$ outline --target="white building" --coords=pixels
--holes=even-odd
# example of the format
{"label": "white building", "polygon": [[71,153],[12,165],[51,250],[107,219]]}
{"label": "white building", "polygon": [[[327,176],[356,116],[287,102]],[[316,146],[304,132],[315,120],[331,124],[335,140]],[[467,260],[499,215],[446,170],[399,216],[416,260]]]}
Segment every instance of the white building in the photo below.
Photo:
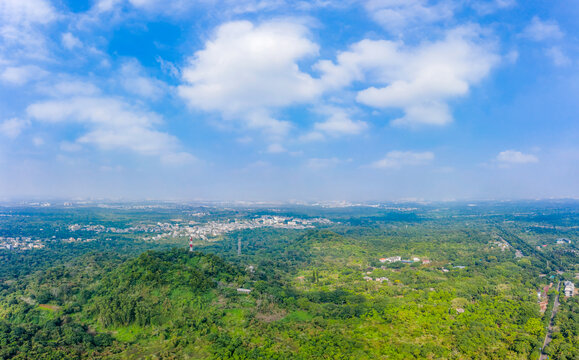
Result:
{"label": "white building", "polygon": [[564,287],[564,292],[566,297],[570,297],[573,296],[574,291],[575,287],[573,282],[569,281],[565,281],[564,283],[565,289]]}

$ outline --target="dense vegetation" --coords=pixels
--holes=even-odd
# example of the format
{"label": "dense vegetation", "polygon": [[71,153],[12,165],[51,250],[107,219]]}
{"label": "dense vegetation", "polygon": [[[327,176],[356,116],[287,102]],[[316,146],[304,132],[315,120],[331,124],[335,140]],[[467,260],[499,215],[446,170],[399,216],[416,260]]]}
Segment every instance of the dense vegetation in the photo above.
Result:
{"label": "dense vegetation", "polygon": [[579,298],[575,297],[576,298],[563,299],[562,296],[561,308],[555,317],[556,330],[553,335],[553,340],[546,349],[546,353],[552,357],[550,358],[565,360],[575,360],[579,359]]}
{"label": "dense vegetation", "polygon": [[[556,264],[559,245],[539,250],[527,230],[538,220],[526,219],[520,225],[498,222],[497,216],[476,218],[469,212],[464,220],[457,216],[471,210],[451,209],[445,214],[423,210],[398,216],[367,211],[349,214],[335,210],[332,216],[337,223],[327,229],[293,230],[263,228],[238,231],[195,246],[199,251],[187,252],[183,239],[174,239],[184,245],[170,250],[171,242],[160,244],[140,242],[129,235],[110,241],[99,240],[83,244],[71,244],[21,252],[0,251],[6,261],[0,266],[7,271],[0,278],[0,359],[64,358],[159,359],[229,358],[247,359],[538,359],[554,295],[544,315],[540,310],[536,293],[559,276],[555,270],[570,269],[571,256]],[[554,359],[577,359],[579,319],[577,298],[561,299],[561,307],[556,316],[556,330],[546,351]],[[393,256],[422,261],[383,263],[378,259]],[[508,248],[499,246],[501,238],[511,244]],[[241,256],[237,255],[237,242],[243,243]],[[238,292],[238,288],[252,289],[250,294]],[[517,249],[526,256],[514,256]],[[558,221],[569,227],[570,221]]]}

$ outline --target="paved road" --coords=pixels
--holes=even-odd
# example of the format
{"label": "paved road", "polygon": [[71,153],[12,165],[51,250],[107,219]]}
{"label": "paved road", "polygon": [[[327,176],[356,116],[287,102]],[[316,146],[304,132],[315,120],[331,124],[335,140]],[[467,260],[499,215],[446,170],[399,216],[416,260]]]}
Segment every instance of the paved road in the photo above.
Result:
{"label": "paved road", "polygon": [[[550,343],[552,339],[552,335],[554,324],[554,318],[558,309],[559,305],[559,294],[560,290],[561,282],[559,281],[557,289],[557,295],[555,299],[549,324],[547,334],[546,334],[542,349],[546,349],[544,348]],[[546,360],[548,359],[548,355],[547,355],[543,352],[540,357],[539,360]]]}

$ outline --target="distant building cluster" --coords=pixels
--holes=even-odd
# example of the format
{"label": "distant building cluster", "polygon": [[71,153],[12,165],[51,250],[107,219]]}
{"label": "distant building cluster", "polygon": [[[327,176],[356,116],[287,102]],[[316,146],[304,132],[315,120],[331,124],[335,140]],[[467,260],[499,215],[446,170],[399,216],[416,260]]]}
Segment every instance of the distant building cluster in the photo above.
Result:
{"label": "distant building cluster", "polygon": [[41,240],[35,239],[34,240],[30,237],[0,237],[0,249],[15,250],[25,250],[43,248],[44,245]]}
{"label": "distant building cluster", "polygon": [[387,282],[390,280],[386,277],[378,277],[374,279],[372,277],[368,276],[364,276],[363,279],[367,281],[374,281],[382,283],[385,281]]}
{"label": "distant building cluster", "polygon": [[206,240],[212,238],[228,233],[241,230],[268,227],[287,229],[302,229],[313,228],[317,225],[327,225],[332,224],[332,221],[323,218],[305,219],[271,215],[265,215],[254,219],[239,219],[224,221],[213,221],[198,224],[193,223],[168,233],[160,234],[154,237],[149,238],[146,240],[158,240],[165,237],[174,236],[174,237],[181,236],[189,237]]}
{"label": "distant building cluster", "polygon": [[570,244],[573,242],[570,239],[566,238],[560,238],[556,240],[556,244]]}
{"label": "distant building cluster", "polygon": [[504,251],[510,247],[510,246],[503,238],[499,236],[499,240],[498,240],[491,242],[491,247],[492,249],[495,245],[496,246],[499,248],[503,251]]}
{"label": "distant building cluster", "polygon": [[[67,243],[77,243],[97,241],[96,240],[95,238],[83,238],[85,239],[78,237],[80,238],[77,238],[71,237],[67,239],[63,239],[62,242]],[[106,239],[109,240],[111,239]]]}
{"label": "distant building cluster", "polygon": [[401,256],[393,256],[391,257],[385,258],[381,258],[378,260],[382,263],[394,263],[398,262],[409,263],[419,262],[422,261],[422,264],[429,264],[431,260],[427,259],[421,259],[417,257],[412,257],[411,259],[407,260],[402,259]]}
{"label": "distant building cluster", "polygon": [[151,233],[157,233],[169,231],[174,231],[179,229],[179,224],[163,223],[159,223],[155,224],[141,224],[126,228],[106,227],[102,225],[87,225],[73,224],[68,226],[68,230],[73,232],[80,231],[84,231],[98,233],[123,233],[121,234],[130,233],[142,232]]}

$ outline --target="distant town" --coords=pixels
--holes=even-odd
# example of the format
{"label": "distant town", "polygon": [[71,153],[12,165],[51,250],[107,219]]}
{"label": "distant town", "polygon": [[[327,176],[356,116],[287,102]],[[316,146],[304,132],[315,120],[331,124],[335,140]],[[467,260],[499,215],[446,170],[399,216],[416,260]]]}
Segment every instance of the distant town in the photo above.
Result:
{"label": "distant town", "polygon": [[[297,230],[314,228],[318,226],[326,226],[335,223],[330,220],[323,218],[314,218],[310,219],[272,215],[262,215],[255,218],[244,218],[213,220],[207,222],[195,221],[188,221],[181,219],[175,219],[170,222],[159,222],[151,224],[138,224],[126,227],[107,226],[100,224],[84,224],[74,223],[66,226],[66,230],[70,233],[79,233],[83,236],[69,236],[60,238],[55,236],[46,239],[23,236],[8,236],[0,237],[0,249],[15,250],[25,250],[43,248],[47,242],[61,241],[66,243],[77,242],[88,242],[96,240],[94,235],[106,233],[115,234],[134,234],[151,233],[156,235],[139,237],[144,241],[158,241],[169,238],[190,238],[202,240],[211,240],[225,234],[240,230],[261,228],[268,227],[282,229],[292,229]],[[199,212],[188,215],[199,218],[204,217],[208,213]]]}

